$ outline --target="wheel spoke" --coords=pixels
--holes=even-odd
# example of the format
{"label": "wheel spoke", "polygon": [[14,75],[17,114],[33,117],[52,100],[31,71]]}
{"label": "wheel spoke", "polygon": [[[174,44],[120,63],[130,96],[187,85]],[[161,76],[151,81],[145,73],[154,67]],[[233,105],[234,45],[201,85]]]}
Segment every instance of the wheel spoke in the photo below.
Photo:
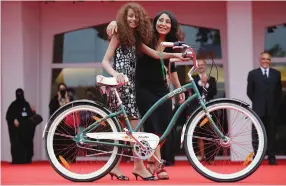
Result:
{"label": "wheel spoke", "polygon": [[[60,111],[52,121],[50,121],[50,125],[46,137],[46,147],[50,161],[53,166],[61,176],[73,181],[90,181],[98,179],[108,173],[109,167],[114,167],[119,158],[120,151],[119,147],[107,145],[94,145],[94,143],[85,142],[86,137],[89,142],[96,139],[91,139],[81,134],[81,131],[94,123],[94,118],[101,118],[105,117],[109,114],[97,105],[84,101],[73,103],[73,104]],[[109,119],[104,121],[104,125],[101,125],[92,129],[91,133],[102,132],[119,132],[120,124],[114,122],[114,120]],[[117,141],[107,140],[103,140],[109,143],[112,142],[118,143]]]}
{"label": "wheel spoke", "polygon": [[[249,109],[233,102],[225,101],[218,101],[220,102],[210,104],[206,107],[208,111],[213,117],[216,125],[227,138],[225,141],[220,139],[205,120],[206,115],[203,110],[199,111],[187,124],[185,140],[185,145],[187,152],[188,158],[196,168],[196,170],[204,176],[215,181],[220,181],[227,182],[238,181],[245,178],[255,171],[261,163],[265,154],[265,145],[264,140],[265,130],[258,117]],[[198,159],[198,157],[202,157],[203,161]],[[255,127],[252,130],[251,127]],[[256,156],[252,156],[253,153]]]}

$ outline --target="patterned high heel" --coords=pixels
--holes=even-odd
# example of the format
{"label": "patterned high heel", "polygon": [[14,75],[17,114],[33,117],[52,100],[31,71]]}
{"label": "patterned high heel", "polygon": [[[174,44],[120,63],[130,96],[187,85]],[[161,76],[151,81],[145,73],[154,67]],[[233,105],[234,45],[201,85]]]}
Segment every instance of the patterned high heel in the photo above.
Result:
{"label": "patterned high heel", "polygon": [[113,180],[113,176],[114,176],[118,179],[116,180],[125,181],[129,181],[129,177],[122,175],[119,176],[115,174],[110,172],[109,174],[111,175],[111,180]]}
{"label": "patterned high heel", "polygon": [[156,181],[159,179],[154,176],[146,177],[142,177],[142,176],[138,174],[133,172],[134,173],[132,173],[135,177],[137,181],[139,176],[142,180],[147,181]]}

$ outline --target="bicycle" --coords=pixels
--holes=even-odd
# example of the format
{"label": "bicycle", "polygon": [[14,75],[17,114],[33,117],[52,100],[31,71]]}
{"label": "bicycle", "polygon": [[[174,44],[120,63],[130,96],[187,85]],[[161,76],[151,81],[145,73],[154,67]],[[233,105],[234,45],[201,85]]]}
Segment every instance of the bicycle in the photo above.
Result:
{"label": "bicycle", "polygon": [[[188,119],[184,126],[182,131],[181,142],[184,146],[188,160],[194,169],[203,176],[211,180],[218,182],[233,182],[241,180],[251,175],[259,166],[264,158],[267,140],[265,130],[259,117],[250,109],[248,104],[236,99],[223,98],[205,102],[194,82],[192,75],[195,71],[197,67],[196,53],[191,47],[182,42],[163,42],[161,46],[172,47],[180,47],[184,48],[184,56],[193,59],[193,66],[188,73],[190,82],[180,88],[173,90],[155,103],[142,118],[136,128],[132,130],[129,120],[126,115],[125,110],[117,91],[115,87],[120,86],[113,77],[104,77],[100,75],[97,76],[97,83],[103,91],[113,91],[118,99],[120,111],[113,113],[102,104],[86,100],[74,101],[58,109],[50,118],[45,127],[43,134],[45,141],[45,146],[48,158],[55,171],[65,178],[72,181],[92,181],[97,180],[109,173],[116,164],[121,156],[127,156],[122,153],[122,150],[129,149],[133,149],[134,154],[133,158],[147,159],[154,155],[154,150],[168,135],[174,126],[179,116],[192,100],[196,99],[199,101],[200,107],[196,109]],[[138,132],[141,126],[152,113],[167,100],[192,88],[194,92],[179,108],[173,116],[166,130],[160,138],[154,134],[142,132]],[[202,139],[206,141],[205,146],[212,142],[215,148],[209,157],[213,160],[214,164],[209,164],[203,161],[199,158],[196,144],[196,139]],[[120,115],[125,121],[126,126],[123,130],[119,120]],[[155,157],[162,167],[165,162]],[[245,140],[256,138],[258,142],[251,142]],[[224,126],[234,127],[225,131]],[[222,173],[223,170],[230,170],[230,173]],[[241,134],[237,130],[238,128],[242,129]],[[227,163],[226,169],[222,166]],[[60,149],[63,145],[68,147]],[[228,120],[235,119],[232,123]],[[239,118],[239,124],[235,123]],[[242,122],[246,122],[245,124],[241,125]],[[201,131],[205,131],[204,135]]]}

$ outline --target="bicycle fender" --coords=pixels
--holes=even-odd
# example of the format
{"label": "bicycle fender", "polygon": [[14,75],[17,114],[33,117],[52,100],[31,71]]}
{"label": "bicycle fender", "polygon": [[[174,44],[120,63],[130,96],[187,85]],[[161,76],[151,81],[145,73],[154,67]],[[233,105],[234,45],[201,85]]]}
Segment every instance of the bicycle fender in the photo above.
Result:
{"label": "bicycle fender", "polygon": [[[247,103],[238,99],[230,98],[217,98],[219,99],[214,99],[209,101],[205,104],[206,106],[206,107],[212,104],[215,104],[223,101],[227,101],[231,103],[233,103],[242,104],[240,105],[244,107],[248,107],[251,106]],[[181,133],[181,147],[180,145],[181,149],[183,147],[185,132],[187,125],[196,115],[197,113],[203,109],[201,105],[200,107],[197,108],[188,119],[184,125]]]}

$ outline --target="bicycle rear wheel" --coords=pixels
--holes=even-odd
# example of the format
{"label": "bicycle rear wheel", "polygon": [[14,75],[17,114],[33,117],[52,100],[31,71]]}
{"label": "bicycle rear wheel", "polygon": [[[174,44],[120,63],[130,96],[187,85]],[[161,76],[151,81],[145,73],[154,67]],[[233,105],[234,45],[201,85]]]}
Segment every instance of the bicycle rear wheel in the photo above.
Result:
{"label": "bicycle rear wheel", "polygon": [[[52,166],[56,171],[58,173],[65,178],[72,181],[82,181],[80,182],[98,180],[104,176],[115,166],[121,156],[117,155],[121,152],[121,148],[113,146],[89,142],[85,142],[74,137],[84,129],[89,126],[97,120],[106,116],[110,113],[108,110],[98,104],[88,101],[75,101],[65,106],[56,113],[49,122],[45,139],[46,150],[48,158]],[[96,128],[92,132],[120,132],[121,128],[118,121],[114,119],[110,119],[97,124]],[[118,141],[108,140],[100,140],[100,142],[119,143]],[[86,139],[99,142],[99,140],[92,139],[85,136]]]}
{"label": "bicycle rear wheel", "polygon": [[185,149],[189,162],[194,166],[195,170],[205,177],[214,181],[221,182],[232,182],[241,180],[252,174],[259,166],[264,158],[266,149],[266,135],[264,127],[260,119],[251,109],[239,102],[225,99],[224,100],[214,101],[206,105],[209,112],[216,125],[225,136],[227,136],[228,140],[224,141],[216,134],[214,129],[210,124],[203,109],[199,110],[188,120],[184,138]]}

